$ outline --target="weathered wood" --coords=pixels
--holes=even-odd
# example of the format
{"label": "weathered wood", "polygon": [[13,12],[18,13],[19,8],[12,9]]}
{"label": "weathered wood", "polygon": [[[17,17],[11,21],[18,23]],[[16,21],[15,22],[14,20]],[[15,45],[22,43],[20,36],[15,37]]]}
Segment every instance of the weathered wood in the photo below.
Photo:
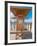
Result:
{"label": "weathered wood", "polygon": [[31,8],[19,8],[15,6],[11,6],[10,9],[11,12],[15,14],[14,15],[18,17],[20,19],[24,18],[28,13],[30,9],[31,11]]}

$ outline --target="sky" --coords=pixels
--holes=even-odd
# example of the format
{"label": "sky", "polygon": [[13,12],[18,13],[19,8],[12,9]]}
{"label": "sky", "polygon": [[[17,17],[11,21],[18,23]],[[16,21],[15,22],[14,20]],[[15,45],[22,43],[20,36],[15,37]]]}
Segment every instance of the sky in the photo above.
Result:
{"label": "sky", "polygon": [[25,22],[32,22],[32,10],[30,10],[25,19]]}
{"label": "sky", "polygon": [[32,19],[32,10],[30,10],[26,17],[26,19]]}

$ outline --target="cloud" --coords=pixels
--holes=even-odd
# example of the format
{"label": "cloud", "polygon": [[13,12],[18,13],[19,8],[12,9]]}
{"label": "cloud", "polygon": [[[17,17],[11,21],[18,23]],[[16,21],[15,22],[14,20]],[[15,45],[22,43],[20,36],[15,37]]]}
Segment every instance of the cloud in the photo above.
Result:
{"label": "cloud", "polygon": [[32,23],[32,19],[25,19],[24,22],[27,23]]}

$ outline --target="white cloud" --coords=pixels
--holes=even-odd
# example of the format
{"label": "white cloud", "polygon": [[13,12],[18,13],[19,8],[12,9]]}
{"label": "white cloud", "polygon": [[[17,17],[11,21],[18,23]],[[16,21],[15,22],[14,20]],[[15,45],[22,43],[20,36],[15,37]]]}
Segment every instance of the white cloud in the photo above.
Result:
{"label": "white cloud", "polygon": [[32,21],[32,19],[25,19],[24,22],[29,23],[33,22]]}

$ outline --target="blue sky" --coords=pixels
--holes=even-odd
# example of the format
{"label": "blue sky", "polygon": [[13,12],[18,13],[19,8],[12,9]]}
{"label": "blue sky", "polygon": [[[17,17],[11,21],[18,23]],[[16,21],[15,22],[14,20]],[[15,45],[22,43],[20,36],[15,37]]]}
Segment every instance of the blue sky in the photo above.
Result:
{"label": "blue sky", "polygon": [[25,22],[32,22],[32,10],[30,10],[25,19]]}
{"label": "blue sky", "polygon": [[30,10],[26,17],[26,19],[32,19],[32,10]]}

